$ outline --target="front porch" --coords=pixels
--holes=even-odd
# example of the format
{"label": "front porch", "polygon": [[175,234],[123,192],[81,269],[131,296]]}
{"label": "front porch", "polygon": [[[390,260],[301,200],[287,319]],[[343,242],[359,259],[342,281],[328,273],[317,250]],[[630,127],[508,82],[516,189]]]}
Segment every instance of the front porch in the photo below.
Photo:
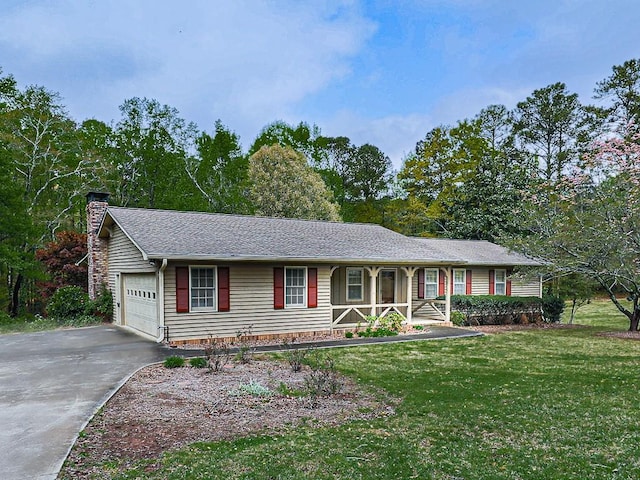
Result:
{"label": "front porch", "polygon": [[[401,315],[410,325],[423,324],[431,324],[450,325],[450,289],[451,267],[401,266],[333,266],[331,270],[331,295],[332,329],[354,328],[366,324],[368,315],[382,318],[393,313]],[[435,298],[439,289],[425,288],[424,269],[419,276],[419,271],[425,268],[438,271],[435,282],[439,282],[438,277],[442,276],[441,282],[444,289],[444,300]]]}

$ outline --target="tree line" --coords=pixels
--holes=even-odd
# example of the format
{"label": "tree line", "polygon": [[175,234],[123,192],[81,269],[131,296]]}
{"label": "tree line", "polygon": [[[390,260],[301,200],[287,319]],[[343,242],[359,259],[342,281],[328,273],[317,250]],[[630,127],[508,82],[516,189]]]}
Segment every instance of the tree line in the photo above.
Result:
{"label": "tree line", "polygon": [[[120,119],[108,122],[90,118],[80,123],[70,117],[58,94],[38,85],[21,88],[12,76],[0,73],[0,230],[0,304],[14,315],[25,309],[36,310],[37,284],[47,278],[35,254],[63,231],[84,231],[84,195],[91,190],[109,191],[114,205],[378,223],[404,234],[490,240],[510,244],[545,259],[551,257],[549,245],[571,225],[581,225],[580,235],[575,231],[566,238],[585,237],[585,224],[578,221],[578,215],[594,215],[595,200],[609,184],[607,203],[622,202],[616,211],[602,205],[600,234],[614,223],[610,215],[626,213],[624,224],[628,228],[636,218],[634,195],[633,180],[640,97],[640,60],[630,60],[618,66],[593,89],[598,105],[584,103],[561,81],[536,90],[510,110],[503,105],[489,105],[472,118],[430,129],[403,161],[399,171],[394,171],[389,157],[373,144],[355,145],[348,137],[324,137],[319,127],[302,122],[294,126],[278,120],[264,127],[245,151],[237,134],[219,120],[207,132],[183,118],[176,109],[149,98],[126,99],[120,107]],[[589,276],[595,282],[608,284],[611,291],[637,292],[635,281],[631,283]],[[586,274],[584,269],[556,266],[558,275]],[[611,145],[614,140],[622,143],[617,150]],[[629,256],[638,253],[629,246]],[[553,265],[561,265],[559,254]]]}

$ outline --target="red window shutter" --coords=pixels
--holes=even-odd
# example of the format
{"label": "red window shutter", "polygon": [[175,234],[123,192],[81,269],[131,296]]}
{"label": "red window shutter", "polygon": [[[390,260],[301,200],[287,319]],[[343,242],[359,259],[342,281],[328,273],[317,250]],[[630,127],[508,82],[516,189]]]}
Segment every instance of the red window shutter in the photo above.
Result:
{"label": "red window shutter", "polygon": [[229,275],[229,267],[218,267],[217,271],[218,273],[218,311],[225,312],[230,310],[230,298]]}
{"label": "red window shutter", "polygon": [[176,267],[176,313],[182,313],[189,312],[189,267]]}
{"label": "red window shutter", "polygon": [[308,300],[307,304],[308,308],[317,308],[317,292],[318,288],[317,283],[317,268],[308,268],[308,286],[307,290],[308,296]]}
{"label": "red window shutter", "polygon": [[418,298],[423,299],[425,296],[425,273],[424,269],[419,269],[418,272]]}
{"label": "red window shutter", "polygon": [[438,274],[439,279],[438,292],[439,296],[445,295],[445,276],[444,271],[440,270]]}
{"label": "red window shutter", "polygon": [[466,292],[467,296],[472,294],[472,270],[467,270],[466,273]]}
{"label": "red window shutter", "polygon": [[274,309],[284,309],[285,304],[284,281],[284,268],[280,267],[276,267],[274,270]]}
{"label": "red window shutter", "polygon": [[495,270],[491,269],[489,271],[489,295],[494,295],[495,293]]}
{"label": "red window shutter", "polygon": [[507,296],[511,296],[512,294],[511,289],[512,291],[512,284],[511,280],[512,270],[507,270],[506,273],[507,276],[506,281],[506,294]]}

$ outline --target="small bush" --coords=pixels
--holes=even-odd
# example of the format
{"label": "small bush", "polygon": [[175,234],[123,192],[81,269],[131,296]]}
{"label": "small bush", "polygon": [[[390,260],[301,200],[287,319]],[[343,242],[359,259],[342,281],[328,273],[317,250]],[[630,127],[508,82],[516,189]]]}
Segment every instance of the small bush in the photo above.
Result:
{"label": "small bush", "polygon": [[294,345],[295,339],[290,342],[285,340],[282,345],[285,350],[284,355],[288,362],[293,372],[299,372],[302,368],[302,366],[309,351],[309,348],[301,349]]}
{"label": "small bush", "polygon": [[311,371],[304,377],[304,392],[308,395],[311,407],[317,406],[318,398],[339,393],[343,386],[336,369],[333,358],[329,355],[315,351],[313,356],[310,359],[309,364]]}
{"label": "small bush", "polygon": [[249,383],[245,383],[241,384],[235,389],[229,390],[229,395],[234,396],[241,396],[246,395],[260,397],[269,397],[273,395],[273,392],[267,387],[254,380],[250,380]]}
{"label": "small bush", "polygon": [[206,359],[201,357],[194,357],[196,358],[191,358],[189,361],[190,366],[194,367],[195,368],[204,368],[208,366],[208,363]]}
{"label": "small bush", "polygon": [[414,325],[413,328],[415,330],[420,330],[420,331],[424,330],[424,326],[422,325]]}
{"label": "small bush", "polygon": [[396,312],[393,312],[388,314],[381,318],[378,318],[378,325],[379,329],[384,329],[389,331],[398,332],[402,329],[402,325],[405,320],[403,316]]}
{"label": "small bush", "polygon": [[354,333],[350,331],[346,331],[348,332],[345,332],[345,337],[349,339],[353,338],[354,334]]}
{"label": "small bush", "polygon": [[255,342],[251,340],[251,325],[246,329],[240,330],[236,332],[236,342],[238,350],[234,359],[240,363],[249,363],[253,358],[256,349]]}
{"label": "small bush", "polygon": [[205,358],[210,372],[219,372],[223,371],[225,365],[229,362],[231,355],[229,343],[223,342],[217,342],[213,337],[209,337],[208,341],[205,346],[204,349]]}
{"label": "small bush", "polygon": [[67,286],[59,289],[53,294],[47,305],[47,314],[62,323],[66,320],[74,319],[86,315],[90,315],[94,312],[92,303],[89,299],[88,295],[82,288],[75,286]]}
{"label": "small bush", "polygon": [[102,285],[102,286],[96,298],[92,303],[93,314],[94,313],[101,318],[106,322],[111,322],[113,315],[113,297],[111,293],[107,288],[106,285]]}
{"label": "small bush", "polygon": [[544,295],[542,300],[542,304],[543,316],[545,321],[551,323],[558,323],[560,320],[565,307],[565,302],[561,297],[552,295]]}
{"label": "small bush", "polygon": [[464,314],[465,313],[463,313],[459,311],[453,311],[450,316],[452,324],[456,326],[461,326],[465,325],[466,318]]}
{"label": "small bush", "polygon": [[185,363],[185,359],[179,356],[170,356],[165,359],[164,363],[163,363],[166,368],[176,368],[183,367]]}

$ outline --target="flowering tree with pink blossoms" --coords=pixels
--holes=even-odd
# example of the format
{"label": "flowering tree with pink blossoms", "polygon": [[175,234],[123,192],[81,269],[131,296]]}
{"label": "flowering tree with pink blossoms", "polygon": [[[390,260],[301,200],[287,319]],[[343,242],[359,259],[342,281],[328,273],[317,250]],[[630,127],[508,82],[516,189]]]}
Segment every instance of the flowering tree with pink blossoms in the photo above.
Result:
{"label": "flowering tree with pink blossoms", "polygon": [[[629,330],[637,331],[640,319],[640,135],[630,133],[623,137],[612,138],[595,143],[580,165],[553,188],[541,189],[529,198],[531,213],[528,227],[531,235],[516,242],[517,248],[550,264],[558,274],[580,274],[592,279],[605,290],[613,303],[629,320]],[[620,300],[620,294],[624,294],[631,303]]]}

